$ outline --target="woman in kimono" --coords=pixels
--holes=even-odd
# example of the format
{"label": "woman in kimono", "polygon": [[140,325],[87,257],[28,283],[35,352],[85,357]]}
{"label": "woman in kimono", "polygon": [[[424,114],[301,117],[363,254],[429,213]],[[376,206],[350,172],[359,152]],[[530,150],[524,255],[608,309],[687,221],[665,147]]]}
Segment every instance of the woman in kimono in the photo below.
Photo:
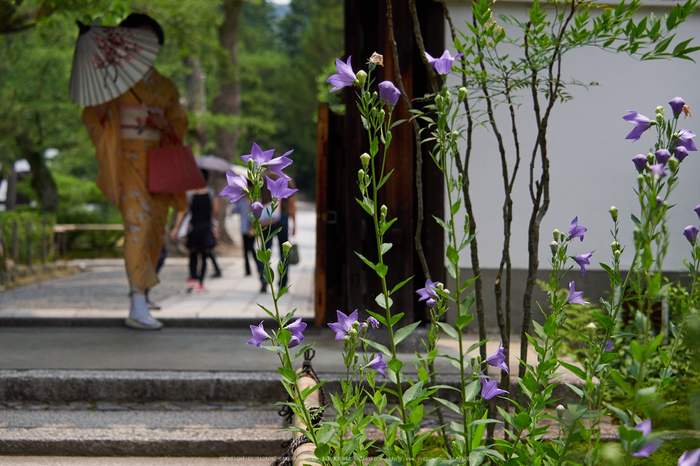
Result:
{"label": "woman in kimono", "polygon": [[[98,165],[97,185],[108,200],[120,210],[124,225],[124,256],[131,297],[130,313],[125,323],[128,327],[149,330],[159,330],[163,325],[150,314],[146,295],[148,290],[159,283],[156,268],[164,239],[168,211],[171,206],[177,211],[187,208],[186,193],[168,194],[150,194],[147,187],[148,175],[148,152],[150,148],[171,145],[175,137],[184,135],[188,124],[185,111],[179,103],[179,96],[175,85],[152,68],[132,90],[107,103],[85,109],[81,118],[95,146]],[[161,46],[164,41],[163,31],[155,20],[144,14],[130,14],[119,26],[149,29],[157,35]]]}

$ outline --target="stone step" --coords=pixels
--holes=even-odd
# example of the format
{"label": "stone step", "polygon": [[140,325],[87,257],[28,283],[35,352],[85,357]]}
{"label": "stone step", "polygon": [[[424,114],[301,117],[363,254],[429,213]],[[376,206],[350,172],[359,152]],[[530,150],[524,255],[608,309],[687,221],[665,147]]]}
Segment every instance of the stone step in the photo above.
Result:
{"label": "stone step", "polygon": [[158,403],[78,402],[66,403],[50,402],[4,402],[0,411],[0,455],[77,456],[126,456],[130,457],[189,456],[232,457],[277,456],[283,453],[282,443],[292,435],[282,431],[285,422],[278,414],[278,408],[272,405],[229,403],[162,402]]}

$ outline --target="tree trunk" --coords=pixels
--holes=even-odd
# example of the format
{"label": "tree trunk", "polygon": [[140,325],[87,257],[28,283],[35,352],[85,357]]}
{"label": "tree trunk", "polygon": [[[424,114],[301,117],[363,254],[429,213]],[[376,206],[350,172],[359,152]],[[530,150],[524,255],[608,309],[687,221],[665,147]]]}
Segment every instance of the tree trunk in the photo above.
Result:
{"label": "tree trunk", "polygon": [[[198,116],[202,116],[206,111],[206,98],[203,74],[200,59],[193,56],[188,56],[183,59],[184,66],[189,69],[190,73],[185,76],[185,86],[186,108],[191,112]],[[197,152],[201,153],[206,143],[206,138],[204,125],[199,121],[193,132]]]}
{"label": "tree trunk", "polygon": [[[223,0],[224,20],[219,32],[219,40],[222,48],[228,56],[229,60],[222,68],[221,85],[220,93],[213,101],[213,112],[230,116],[241,116],[241,91],[240,72],[238,58],[238,46],[240,17],[243,4],[243,0]],[[240,130],[238,126],[233,125],[225,128],[218,128],[216,132],[216,144],[215,155],[233,162],[235,156],[240,135]],[[226,203],[219,199],[219,215],[221,242],[232,245],[232,240],[223,227],[226,209]]]}
{"label": "tree trunk", "polygon": [[[213,112],[231,116],[241,116],[241,91],[240,72],[238,60],[238,45],[240,17],[243,4],[243,0],[224,0],[223,4],[224,14],[224,21],[219,31],[219,38],[222,49],[227,53],[229,60],[222,68],[223,72],[221,79],[222,83],[220,93],[213,101]],[[219,128],[216,132],[216,155],[233,162],[240,133],[239,127],[233,126],[225,128]]]}
{"label": "tree trunk", "polygon": [[15,138],[22,157],[26,159],[30,165],[32,173],[31,185],[37,194],[39,199],[40,209],[44,212],[57,212],[59,207],[59,198],[55,181],[50,171],[46,166],[43,155],[32,143],[27,133],[22,133]]}

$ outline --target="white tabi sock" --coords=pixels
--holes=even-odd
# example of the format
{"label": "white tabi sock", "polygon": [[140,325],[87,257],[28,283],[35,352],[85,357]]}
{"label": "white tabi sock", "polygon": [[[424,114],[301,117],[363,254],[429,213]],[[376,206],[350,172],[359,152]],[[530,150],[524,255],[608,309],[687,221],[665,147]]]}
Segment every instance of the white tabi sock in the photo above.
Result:
{"label": "white tabi sock", "polygon": [[134,293],[131,297],[131,305],[130,309],[129,318],[134,319],[143,317],[152,318],[147,305],[146,298],[144,294],[138,294]]}

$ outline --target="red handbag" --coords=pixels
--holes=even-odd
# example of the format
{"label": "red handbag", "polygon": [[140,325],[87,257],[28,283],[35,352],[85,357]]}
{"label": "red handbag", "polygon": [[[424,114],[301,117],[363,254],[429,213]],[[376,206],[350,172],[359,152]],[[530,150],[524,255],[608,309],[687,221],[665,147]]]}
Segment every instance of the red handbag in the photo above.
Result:
{"label": "red handbag", "polygon": [[183,192],[202,188],[208,185],[196,163],[191,147],[183,145],[180,137],[176,136],[174,146],[153,148],[149,149],[148,156],[148,191],[153,194],[167,194]]}

